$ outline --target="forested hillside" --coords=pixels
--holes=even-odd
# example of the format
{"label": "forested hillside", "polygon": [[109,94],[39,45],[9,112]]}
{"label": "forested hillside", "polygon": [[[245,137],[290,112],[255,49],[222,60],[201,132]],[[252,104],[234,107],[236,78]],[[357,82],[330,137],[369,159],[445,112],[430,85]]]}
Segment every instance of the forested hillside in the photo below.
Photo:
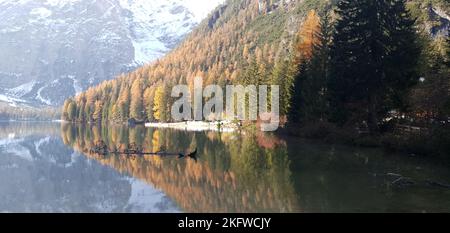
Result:
{"label": "forested hillside", "polygon": [[192,86],[194,77],[203,77],[204,85],[215,84],[223,86],[227,84],[267,84],[280,85],[280,115],[287,116],[289,124],[295,128],[322,123],[330,123],[335,126],[354,129],[358,129],[360,133],[366,130],[371,134],[377,134],[386,130],[390,118],[425,127],[431,122],[447,122],[450,111],[449,84],[449,2],[440,0],[418,1],[390,0],[381,1],[273,0],[229,0],[213,12],[177,49],[158,61],[111,81],[107,81],[65,102],[63,112],[64,120],[83,122],[123,122],[131,118],[142,121],[170,121],[170,105],[177,99],[170,97],[171,87],[178,84],[187,84]]}
{"label": "forested hillside", "polygon": [[66,101],[64,108],[64,117],[69,120],[84,121],[95,121],[104,120],[123,121],[129,118],[163,121],[169,120],[170,101],[175,101],[170,95],[170,87],[176,84],[191,84],[194,77],[199,76],[203,77],[205,85],[213,83],[221,85],[239,82],[243,80],[247,70],[252,71],[250,66],[258,67],[256,75],[251,78],[263,82],[282,83],[284,73],[274,71],[275,64],[282,64],[290,58],[292,45],[302,21],[309,10],[314,9],[324,9],[328,1],[323,0],[297,1],[249,1],[233,0],[218,8],[180,46],[171,53],[155,63],[143,67],[129,74],[124,75],[115,80],[103,83],[97,87],[92,88],[73,99]]}

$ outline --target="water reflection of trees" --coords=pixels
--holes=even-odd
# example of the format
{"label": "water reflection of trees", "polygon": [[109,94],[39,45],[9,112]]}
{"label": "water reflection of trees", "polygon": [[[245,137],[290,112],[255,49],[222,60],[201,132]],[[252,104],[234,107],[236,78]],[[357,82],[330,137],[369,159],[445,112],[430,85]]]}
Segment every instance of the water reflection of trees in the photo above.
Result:
{"label": "water reflection of trees", "polygon": [[[193,212],[289,212],[298,211],[295,191],[291,179],[290,164],[285,143],[262,134],[220,134],[213,132],[194,133],[181,131],[152,129],[141,127],[128,128],[124,126],[106,127],[86,127],[81,125],[63,124],[61,132],[64,143],[105,165],[113,167],[121,173],[125,173],[142,180],[162,190],[180,206],[184,211]],[[179,159],[175,157],[111,155],[106,156],[90,153],[89,151],[98,141],[103,141],[110,151],[125,149],[129,144],[133,143],[142,148],[147,152],[155,152],[163,150],[175,152],[186,152],[198,147],[199,155],[198,163],[190,159]]]}

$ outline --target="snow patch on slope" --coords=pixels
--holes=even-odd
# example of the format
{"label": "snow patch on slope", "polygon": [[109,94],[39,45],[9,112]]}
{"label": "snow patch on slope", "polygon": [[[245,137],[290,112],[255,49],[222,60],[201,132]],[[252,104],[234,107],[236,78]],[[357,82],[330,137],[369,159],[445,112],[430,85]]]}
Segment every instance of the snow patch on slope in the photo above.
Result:
{"label": "snow patch on slope", "polygon": [[74,4],[72,3],[76,2],[80,0],[46,0],[45,4],[53,7],[59,6],[59,7],[63,6],[67,4]]}
{"label": "snow patch on slope", "polygon": [[71,75],[69,75],[68,78],[73,80],[73,85],[76,95],[80,94],[83,90],[83,89],[79,81],[79,80],[76,79],[75,76]]}
{"label": "snow patch on slope", "polygon": [[135,62],[138,64],[142,64],[156,60],[171,50],[178,41],[191,31],[198,23],[206,17],[208,13],[225,0],[195,0],[197,1],[175,0],[160,1],[152,0],[136,0],[132,1],[126,0],[119,0],[121,7],[129,11],[133,14],[129,20],[130,32],[130,37],[134,46]]}
{"label": "snow patch on slope", "polygon": [[226,1],[224,0],[192,0],[188,1],[183,1],[183,5],[189,9],[194,15],[197,21],[199,22],[208,16],[208,15],[213,9],[219,5],[224,3]]}
{"label": "snow patch on slope", "polygon": [[32,81],[27,83],[26,83],[14,88],[13,88],[8,91],[9,93],[9,94],[13,95],[17,97],[21,97],[27,94],[32,91],[32,90],[36,83],[36,81]]}
{"label": "snow patch on slope", "polygon": [[0,102],[5,102],[11,106],[13,107],[17,107],[17,104],[20,103],[27,103],[27,101],[21,99],[6,95],[2,94],[0,94]]}
{"label": "snow patch on slope", "polygon": [[[157,38],[163,36],[163,31],[158,27],[168,24],[176,19],[165,10],[163,12],[161,9],[167,7],[166,5],[168,1],[155,1],[135,0],[137,1],[120,0],[121,7],[130,11],[132,14],[129,20],[130,36],[134,47],[135,61],[138,64],[142,64],[153,61],[161,56],[170,49],[161,41]],[[156,12],[155,9],[160,9]],[[170,25],[173,26],[179,27],[176,25]]]}
{"label": "snow patch on slope", "polygon": [[162,57],[168,49],[164,44],[157,40],[142,41],[136,40],[132,42],[133,44],[135,57],[135,61],[138,65],[153,61],[157,58]]}
{"label": "snow patch on slope", "polygon": [[49,9],[42,7],[38,7],[40,8],[35,8],[30,11],[30,14],[38,18],[42,19],[50,17],[52,15],[52,11],[49,10]]}
{"label": "snow patch on slope", "polygon": [[39,89],[37,92],[37,94],[36,99],[48,105],[52,105],[52,104],[51,100],[47,99],[42,96],[42,90],[48,86],[44,86],[40,88]]}

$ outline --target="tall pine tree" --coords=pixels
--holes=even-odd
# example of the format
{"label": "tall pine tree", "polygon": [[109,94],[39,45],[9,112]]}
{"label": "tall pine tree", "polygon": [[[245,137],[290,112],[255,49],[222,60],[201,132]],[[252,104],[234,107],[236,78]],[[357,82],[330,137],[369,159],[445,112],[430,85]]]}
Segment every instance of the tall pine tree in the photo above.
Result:
{"label": "tall pine tree", "polygon": [[[316,103],[319,99],[318,95],[320,90],[318,86],[319,82],[322,77],[312,75],[311,69],[313,60],[317,60],[317,64],[319,59],[315,59],[316,51],[320,45],[322,39],[320,18],[316,12],[312,9],[308,14],[299,32],[298,41],[296,48],[296,62],[298,65],[298,72],[295,76],[290,106],[289,119],[290,123],[303,123],[306,121],[310,121],[319,116],[314,115],[315,108],[320,106]],[[317,67],[318,69],[322,69],[321,67]]]}
{"label": "tall pine tree", "polygon": [[331,99],[332,113],[332,121],[341,124],[366,122],[371,133],[377,133],[379,129],[379,123],[387,114],[389,110],[399,107],[402,101],[402,97],[418,79],[414,71],[420,49],[416,42],[414,23],[405,7],[405,0],[360,0],[356,1],[344,0],[339,3],[337,12],[340,17],[337,22],[334,37],[334,44],[331,50],[331,77],[329,81],[329,88]]}

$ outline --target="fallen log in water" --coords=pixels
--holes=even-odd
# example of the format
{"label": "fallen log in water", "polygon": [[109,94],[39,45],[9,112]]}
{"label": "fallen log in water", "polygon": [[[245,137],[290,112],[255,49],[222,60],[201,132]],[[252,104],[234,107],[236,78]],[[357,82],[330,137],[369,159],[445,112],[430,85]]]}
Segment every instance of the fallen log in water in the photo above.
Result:
{"label": "fallen log in water", "polygon": [[434,181],[428,180],[426,181],[429,185],[442,188],[450,189],[450,184],[447,184]]}
{"label": "fallen log in water", "polygon": [[140,148],[134,149],[130,149],[132,146],[129,145],[127,149],[120,151],[116,149],[112,151],[108,151],[110,150],[106,147],[107,146],[102,144],[93,147],[88,151],[91,153],[103,155],[111,154],[124,155],[145,155],[166,156],[178,156],[178,158],[183,158],[187,157],[193,159],[197,162],[197,148],[193,151],[187,154],[183,153],[175,153],[162,151],[160,152],[145,152]]}
{"label": "fallen log in water", "polygon": [[423,186],[425,185],[429,187],[434,187],[439,188],[450,189],[450,184],[440,182],[428,179],[426,180],[413,180],[412,178],[406,177],[402,175],[394,173],[387,173],[386,176],[395,179],[391,182],[391,184],[396,186],[397,187],[403,187],[415,185],[419,185]]}

